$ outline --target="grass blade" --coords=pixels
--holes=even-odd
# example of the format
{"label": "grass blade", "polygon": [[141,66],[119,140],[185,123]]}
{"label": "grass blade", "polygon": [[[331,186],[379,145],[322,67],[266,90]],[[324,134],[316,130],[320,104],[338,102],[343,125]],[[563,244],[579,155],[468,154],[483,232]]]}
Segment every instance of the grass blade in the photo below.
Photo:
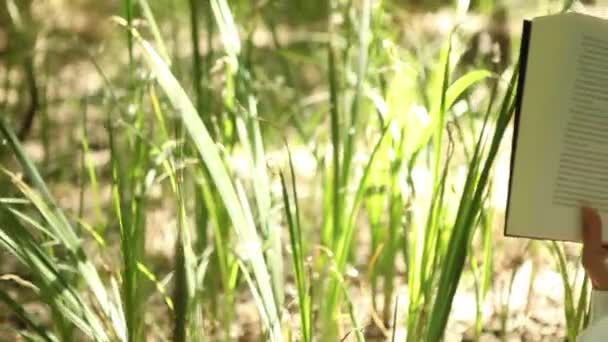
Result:
{"label": "grass blade", "polygon": [[246,246],[251,246],[246,250],[253,270],[254,278],[259,289],[264,307],[260,313],[267,319],[271,340],[276,341],[282,340],[279,320],[277,315],[278,309],[275,302],[270,278],[264,257],[261,251],[259,239],[255,227],[245,217],[244,209],[241,205],[241,201],[235,190],[225,165],[214,142],[211,138],[192,103],[179,83],[172,74],[168,67],[148,42],[140,38],[139,41],[149,66],[156,76],[157,80],[175,109],[180,116],[188,135],[194,144],[228,212],[239,241]]}

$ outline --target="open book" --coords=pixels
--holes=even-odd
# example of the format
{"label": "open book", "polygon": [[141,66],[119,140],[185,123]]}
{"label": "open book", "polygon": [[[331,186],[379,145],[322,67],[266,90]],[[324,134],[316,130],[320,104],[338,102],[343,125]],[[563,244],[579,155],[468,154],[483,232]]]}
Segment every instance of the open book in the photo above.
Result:
{"label": "open book", "polygon": [[575,13],[567,13],[536,18],[525,22],[521,48],[520,76],[515,123],[505,235],[556,240],[582,241],[580,206],[584,203],[597,209],[601,214],[603,225],[603,239],[608,242],[608,21],[594,17]]}

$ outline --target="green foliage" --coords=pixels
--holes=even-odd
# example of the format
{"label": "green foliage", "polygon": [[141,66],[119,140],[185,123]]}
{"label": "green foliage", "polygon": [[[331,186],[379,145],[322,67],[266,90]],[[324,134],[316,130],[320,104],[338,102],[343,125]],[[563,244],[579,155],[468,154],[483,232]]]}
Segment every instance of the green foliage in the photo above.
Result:
{"label": "green foliage", "polygon": [[[88,339],[98,341],[145,341],[157,328],[176,341],[237,340],[241,299],[247,295],[259,318],[260,339],[272,341],[366,339],[366,315],[394,341],[403,328],[409,341],[439,341],[444,338],[454,298],[464,273],[473,275],[476,303],[475,338],[482,334],[482,304],[493,283],[493,218],[497,210],[491,202],[493,167],[513,112],[518,70],[514,65],[501,76],[474,65],[463,70],[458,62],[467,35],[456,29],[416,48],[403,44],[392,13],[401,10],[394,2],[365,0],[299,1],[261,3],[227,0],[158,2],[124,0],[115,30],[123,36],[121,51],[110,50],[126,62],[108,75],[99,56],[92,60],[105,85],[98,94],[85,96],[78,103],[101,111],[110,157],[107,170],[89,160],[95,136],[87,109],[77,122],[82,129],[81,204],[90,200],[84,195],[86,184],[94,189],[95,225],[82,209],[76,214],[61,206],[42,176],[4,117],[0,117],[0,135],[7,143],[2,161],[17,159],[23,178],[7,163],[0,178],[20,194],[4,193],[0,199],[0,246],[14,256],[32,275],[30,288],[53,316],[48,324],[39,322],[12,293],[0,290],[0,300],[26,325],[21,334],[47,341]],[[575,291],[563,249],[552,246],[566,291],[565,310],[568,337],[572,339],[584,325],[589,293],[586,281]],[[156,225],[176,231],[171,265],[164,269],[155,265],[147,247],[151,227]],[[371,307],[360,306],[353,277],[370,285]],[[309,181],[303,181],[299,153],[315,156],[315,164]],[[176,224],[152,221],[159,202],[171,209]],[[301,28],[311,37],[293,42],[280,33]],[[115,267],[103,272],[98,260],[119,260]],[[111,186],[111,203],[102,203],[103,184]],[[477,1],[474,5],[484,12],[492,8],[495,1]],[[149,310],[153,298],[160,298],[167,308]],[[357,245],[360,236],[369,238],[369,249]],[[170,328],[154,326],[162,314]],[[118,240],[118,250],[113,251],[109,241]],[[399,307],[398,298],[407,297],[406,306]]]}
{"label": "green foliage", "polygon": [[[57,334],[62,340],[71,339],[73,327],[76,327],[92,339],[98,341],[109,341],[112,335],[122,339],[126,336],[125,325],[115,301],[101,279],[95,266],[83,251],[80,240],[65,214],[57,205],[33,163],[28,159],[15,135],[4,120],[0,118],[0,132],[8,141],[24,172],[35,187],[35,191],[18,177],[6,170],[1,170],[21,192],[35,211],[36,216],[29,215],[2,203],[4,221],[0,239],[3,247],[35,273],[36,279],[34,284],[41,299],[49,306],[56,318]],[[80,282],[84,283],[88,292],[93,295],[94,305],[88,304],[78,286]],[[58,245],[55,249],[62,249],[66,252],[63,260],[58,258],[51,248],[43,248],[45,242]],[[31,229],[43,234],[38,238],[32,233]],[[106,327],[111,327],[110,336],[106,331]],[[65,268],[73,271],[68,273],[60,269]],[[78,277],[72,275],[75,270]]]}
{"label": "green foliage", "polygon": [[[584,274],[582,282],[579,279],[580,266],[576,268],[576,272],[573,278],[569,270],[563,246],[561,246],[556,242],[552,242],[548,245],[556,261],[558,270],[562,278],[562,282],[564,289],[564,310],[566,326],[566,335],[568,339],[574,341],[587,324],[590,309],[589,302],[589,280]],[[578,294],[578,300],[576,297]]]}

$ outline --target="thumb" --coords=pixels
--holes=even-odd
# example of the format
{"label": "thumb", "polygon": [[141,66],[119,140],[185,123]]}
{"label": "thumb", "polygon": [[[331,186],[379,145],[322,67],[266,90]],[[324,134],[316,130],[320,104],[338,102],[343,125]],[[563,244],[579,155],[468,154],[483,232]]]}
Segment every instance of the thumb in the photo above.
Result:
{"label": "thumb", "polygon": [[583,240],[585,247],[602,247],[602,225],[600,217],[595,209],[589,207],[585,206],[582,209]]}

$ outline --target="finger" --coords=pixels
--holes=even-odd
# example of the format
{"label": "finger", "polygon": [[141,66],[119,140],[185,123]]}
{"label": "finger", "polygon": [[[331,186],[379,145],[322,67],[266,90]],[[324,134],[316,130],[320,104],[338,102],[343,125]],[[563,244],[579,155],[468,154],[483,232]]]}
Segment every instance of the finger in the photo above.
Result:
{"label": "finger", "polygon": [[583,238],[584,247],[602,248],[602,233],[601,220],[596,210],[586,206],[582,206],[582,211]]}

